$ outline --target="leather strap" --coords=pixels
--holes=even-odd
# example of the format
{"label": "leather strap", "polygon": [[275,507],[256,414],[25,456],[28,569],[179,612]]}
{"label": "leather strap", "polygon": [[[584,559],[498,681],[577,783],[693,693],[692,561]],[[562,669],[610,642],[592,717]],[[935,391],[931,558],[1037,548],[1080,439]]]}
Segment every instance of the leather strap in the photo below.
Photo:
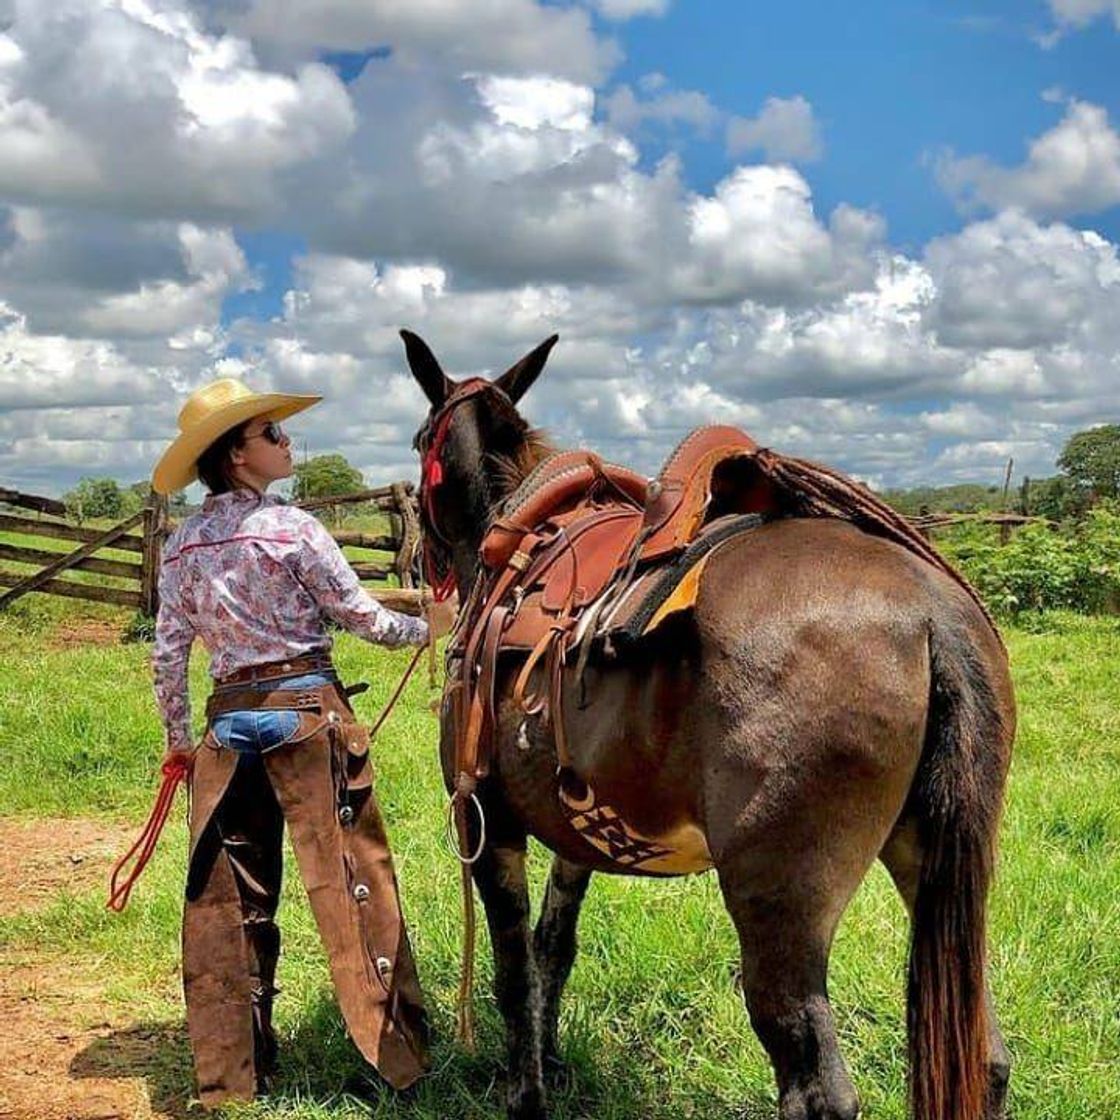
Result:
{"label": "leather strap", "polygon": [[223,689],[241,684],[248,684],[290,676],[295,676],[318,672],[335,672],[330,655],[324,652],[316,652],[283,660],[258,664],[235,671],[215,681],[215,689]]}
{"label": "leather strap", "polygon": [[320,711],[325,705],[319,689],[278,689],[270,691],[245,689],[212,694],[207,701],[206,710],[208,718],[232,711],[265,709],[272,710],[298,710]]}
{"label": "leather strap", "polygon": [[489,759],[480,755],[486,712],[486,704],[481,687],[481,680],[475,682],[474,675],[477,665],[481,676],[481,659],[488,639],[494,662],[497,656],[498,638],[509,616],[508,608],[499,615],[499,627],[493,627],[493,616],[501,605],[505,594],[522,573],[516,567],[507,567],[499,576],[491,592],[483,602],[477,618],[470,626],[460,670],[460,680],[456,751],[456,773],[477,780],[489,772]]}

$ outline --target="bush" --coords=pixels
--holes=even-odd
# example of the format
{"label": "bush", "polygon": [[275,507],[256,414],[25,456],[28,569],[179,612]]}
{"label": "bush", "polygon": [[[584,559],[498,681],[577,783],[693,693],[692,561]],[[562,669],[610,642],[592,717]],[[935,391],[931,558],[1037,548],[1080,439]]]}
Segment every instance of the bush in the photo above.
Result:
{"label": "bush", "polygon": [[998,530],[989,526],[969,526],[955,531],[936,542],[943,552],[967,576],[993,611],[1009,616],[1032,610],[1067,609],[1087,613],[1120,613],[1120,507],[1115,503],[1101,503],[1080,520],[1055,529],[1043,523],[1030,524],[1016,531],[1006,545],[999,545]]}

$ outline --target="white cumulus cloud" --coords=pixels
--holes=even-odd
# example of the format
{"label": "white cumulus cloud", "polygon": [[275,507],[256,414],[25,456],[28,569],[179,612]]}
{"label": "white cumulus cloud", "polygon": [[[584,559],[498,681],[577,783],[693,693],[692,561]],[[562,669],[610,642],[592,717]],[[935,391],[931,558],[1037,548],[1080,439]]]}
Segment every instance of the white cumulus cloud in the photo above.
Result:
{"label": "white cumulus cloud", "polygon": [[726,141],[728,151],[733,157],[760,150],[768,160],[804,163],[819,160],[824,152],[820,126],[811,105],[804,97],[798,95],[787,99],[776,97],[768,98],[759,114],[754,118],[734,117],[727,124]]}
{"label": "white cumulus cloud", "polygon": [[958,157],[950,151],[937,159],[936,170],[939,181],[962,209],[1018,207],[1042,218],[1095,213],[1120,203],[1120,137],[1112,126],[1104,107],[1072,99],[1061,122],[1031,142],[1027,159],[1017,167],[1004,168],[985,156]]}
{"label": "white cumulus cloud", "polygon": [[0,195],[38,204],[80,205],[135,215],[229,219],[253,216],[276,205],[281,173],[301,162],[337,150],[353,130],[354,118],[345,88],[331,69],[318,63],[303,63],[292,76],[260,68],[247,41],[225,34],[209,34],[188,10],[144,0],[62,0],[49,4],[17,0],[0,55]]}

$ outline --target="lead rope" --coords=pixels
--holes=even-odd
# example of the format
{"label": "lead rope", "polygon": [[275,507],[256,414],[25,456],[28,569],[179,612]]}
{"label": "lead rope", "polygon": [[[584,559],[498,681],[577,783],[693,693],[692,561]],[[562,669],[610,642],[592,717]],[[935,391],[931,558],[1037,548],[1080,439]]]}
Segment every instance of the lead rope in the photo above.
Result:
{"label": "lead rope", "polygon": [[[127,904],[133,886],[152,856],[161,833],[170,813],[178,786],[188,778],[191,767],[189,762],[166,762],[161,768],[163,779],[150,815],[137,840],[115,865],[111,873],[109,895],[106,908],[121,913]],[[135,856],[137,860],[122,882],[117,882],[127,864]]]}
{"label": "lead rope", "polygon": [[[481,805],[475,791],[476,780],[470,775],[464,772],[459,774],[449,808],[448,822],[450,834],[453,819],[457,846],[452,849],[459,862],[464,913],[464,930],[457,1012],[457,1041],[473,1054],[476,1047],[473,1010],[474,965],[477,922],[472,877],[472,866],[481,856],[486,843],[486,823]],[[480,836],[475,852],[466,856],[470,843],[468,810],[472,802],[477,810],[480,826]]]}

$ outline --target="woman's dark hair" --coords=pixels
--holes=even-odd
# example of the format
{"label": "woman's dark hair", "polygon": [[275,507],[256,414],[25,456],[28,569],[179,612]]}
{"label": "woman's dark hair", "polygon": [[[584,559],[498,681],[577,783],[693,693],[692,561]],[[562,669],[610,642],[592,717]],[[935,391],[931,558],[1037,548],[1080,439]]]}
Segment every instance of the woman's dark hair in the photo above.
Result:
{"label": "woman's dark hair", "polygon": [[208,446],[198,458],[197,463],[198,476],[211,494],[218,494],[231,491],[237,486],[232,476],[232,464],[230,460],[230,451],[243,445],[245,430],[251,421],[247,420],[226,432]]}

